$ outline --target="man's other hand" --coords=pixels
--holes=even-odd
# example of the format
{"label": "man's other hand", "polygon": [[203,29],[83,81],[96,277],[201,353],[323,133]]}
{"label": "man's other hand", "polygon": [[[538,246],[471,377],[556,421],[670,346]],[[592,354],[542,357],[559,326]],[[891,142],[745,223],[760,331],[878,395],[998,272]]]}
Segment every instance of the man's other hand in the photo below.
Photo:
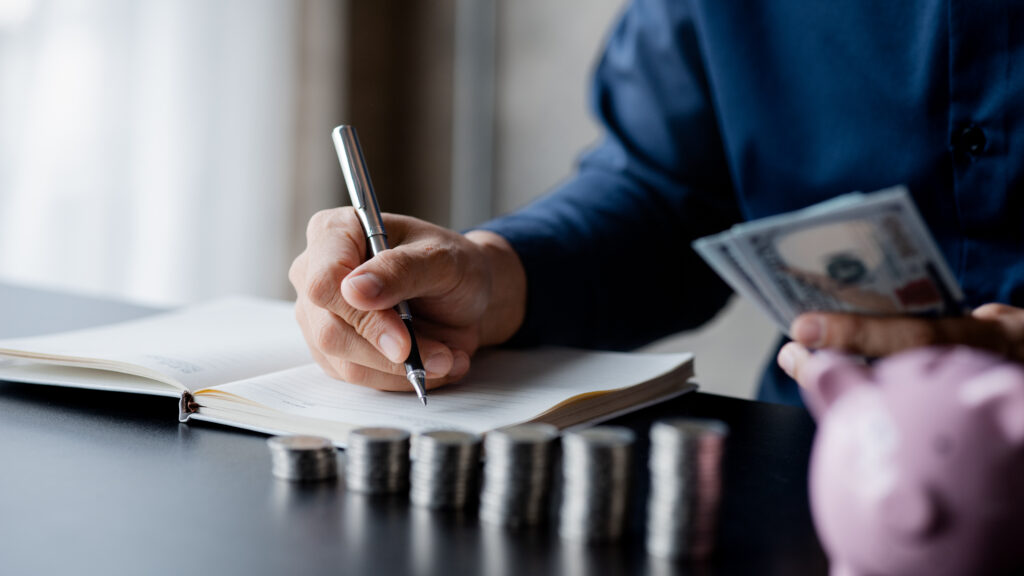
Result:
{"label": "man's other hand", "polygon": [[795,342],[786,343],[777,356],[778,365],[799,383],[801,370],[813,349],[831,349],[868,357],[883,357],[911,348],[934,345],[965,345],[985,349],[1017,361],[1024,361],[1024,309],[993,302],[975,309],[970,316],[938,319],[925,319],[909,317],[875,317],[859,315],[824,313],[809,313],[799,316],[793,323],[790,331]]}
{"label": "man's other hand", "polygon": [[295,259],[288,276],[297,293],[296,317],[315,360],[331,377],[384,390],[411,391],[403,365],[411,346],[407,330],[393,307],[402,300],[410,301],[419,349],[427,374],[428,389],[459,379],[469,371],[470,356],[480,347],[504,342],[519,328],[525,312],[526,275],[514,250],[501,236],[480,230],[462,235],[411,217],[383,214],[391,249],[366,261],[367,242],[354,209],[347,207],[321,211],[309,221],[306,250]]}

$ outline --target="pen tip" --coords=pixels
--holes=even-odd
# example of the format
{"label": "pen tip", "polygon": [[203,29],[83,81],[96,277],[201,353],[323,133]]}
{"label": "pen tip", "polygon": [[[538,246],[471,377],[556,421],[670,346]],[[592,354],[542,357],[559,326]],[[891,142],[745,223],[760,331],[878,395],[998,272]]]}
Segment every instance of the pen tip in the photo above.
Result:
{"label": "pen tip", "polygon": [[408,372],[407,376],[423,406],[427,406],[426,381],[425,372],[422,370],[416,370]]}

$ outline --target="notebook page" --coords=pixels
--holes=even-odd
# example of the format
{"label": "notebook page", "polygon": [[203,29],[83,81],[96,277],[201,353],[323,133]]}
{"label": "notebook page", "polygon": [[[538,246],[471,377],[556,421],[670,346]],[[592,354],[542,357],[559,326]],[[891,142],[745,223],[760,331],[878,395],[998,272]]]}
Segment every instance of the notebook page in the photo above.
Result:
{"label": "notebook page", "polygon": [[172,312],[107,326],[30,338],[0,340],[0,353],[42,355],[52,360],[82,358],[135,365],[160,374],[193,390],[310,363],[312,359],[294,319],[292,304],[288,302],[244,297],[233,297],[188,307]]}
{"label": "notebook page", "polygon": [[[211,392],[229,393],[290,415],[364,426],[393,426],[419,431],[435,428],[454,428],[479,433],[501,426],[529,420],[561,402],[582,393],[623,388],[653,379],[692,359],[691,354],[632,354],[555,349],[528,351],[498,350],[482,353],[474,359],[470,374],[462,381],[429,392],[429,405],[424,408],[413,394],[383,392],[331,379],[314,364],[219,386]],[[196,399],[202,405],[204,392],[199,392]]]}

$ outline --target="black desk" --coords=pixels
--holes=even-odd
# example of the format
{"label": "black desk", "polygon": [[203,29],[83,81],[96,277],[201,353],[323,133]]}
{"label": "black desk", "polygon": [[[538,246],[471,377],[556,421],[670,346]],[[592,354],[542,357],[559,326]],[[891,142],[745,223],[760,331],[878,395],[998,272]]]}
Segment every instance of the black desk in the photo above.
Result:
{"label": "black desk", "polygon": [[[630,535],[621,543],[586,549],[561,543],[551,528],[514,534],[479,525],[472,509],[461,514],[431,513],[409,507],[406,497],[368,498],[346,493],[341,484],[298,486],[273,479],[264,436],[205,424],[178,425],[173,399],[6,383],[0,383],[0,574],[317,574],[372,575],[489,574],[528,576],[547,574],[825,574],[826,562],[812,528],[806,496],[806,465],[814,425],[802,410],[696,393],[620,418],[615,422],[643,432],[656,417],[690,415],[720,418],[731,426],[718,556],[708,568],[669,565],[646,558],[642,532],[646,477],[639,457]],[[146,308],[0,284],[0,338],[106,323],[151,313]],[[644,456],[646,441],[637,447]]]}

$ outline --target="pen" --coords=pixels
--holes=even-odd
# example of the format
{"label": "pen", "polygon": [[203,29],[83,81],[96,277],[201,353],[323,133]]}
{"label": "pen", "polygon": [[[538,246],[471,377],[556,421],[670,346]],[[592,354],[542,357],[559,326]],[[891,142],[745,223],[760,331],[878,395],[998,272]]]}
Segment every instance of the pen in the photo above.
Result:
{"label": "pen", "polygon": [[[364,158],[355,129],[347,124],[334,128],[332,135],[352,204],[357,213],[367,238],[368,244],[374,256],[389,248],[387,237],[377,200],[374,193]],[[407,378],[412,385],[421,402],[426,406],[425,371],[423,367],[412,325],[412,316],[407,302],[403,301],[397,304],[395,308],[408,331],[411,342],[411,350],[404,363]]]}

